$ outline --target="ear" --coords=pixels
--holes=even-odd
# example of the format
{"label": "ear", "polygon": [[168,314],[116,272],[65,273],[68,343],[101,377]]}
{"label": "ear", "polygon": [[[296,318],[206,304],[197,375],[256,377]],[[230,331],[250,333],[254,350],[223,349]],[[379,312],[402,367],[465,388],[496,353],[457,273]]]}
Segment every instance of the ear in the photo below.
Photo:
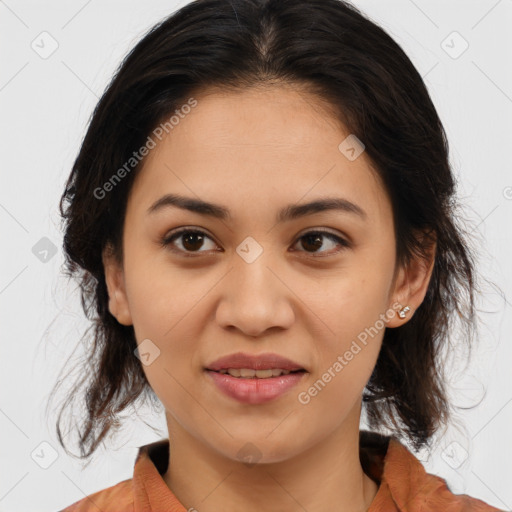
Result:
{"label": "ear", "polygon": [[[436,245],[437,247],[435,234],[431,232],[418,235],[421,241],[427,248],[428,257],[426,260],[418,255],[414,255],[409,263],[404,267],[400,267],[395,278],[390,295],[392,299],[388,307],[396,312],[387,323],[387,327],[398,327],[404,324],[410,320],[423,301],[426,294],[431,277],[435,261]],[[407,306],[410,308],[405,314],[405,318],[400,318],[398,314],[402,308]]]}
{"label": "ear", "polygon": [[109,311],[117,320],[120,324],[128,326],[133,324],[131,317],[125,288],[124,273],[122,265],[115,256],[111,246],[107,244],[102,253],[102,258],[104,269],[106,282],[109,298]]}

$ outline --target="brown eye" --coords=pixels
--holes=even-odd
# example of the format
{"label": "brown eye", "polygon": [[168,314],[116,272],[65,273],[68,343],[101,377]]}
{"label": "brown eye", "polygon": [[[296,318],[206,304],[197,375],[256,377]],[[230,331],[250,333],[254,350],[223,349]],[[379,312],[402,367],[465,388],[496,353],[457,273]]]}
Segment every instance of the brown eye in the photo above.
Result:
{"label": "brown eye", "polygon": [[[301,242],[301,246],[305,249],[305,252],[314,253],[329,253],[329,251],[318,251],[324,246],[329,244],[325,244],[325,238],[337,245],[344,247],[348,247],[350,246],[348,242],[342,238],[327,231],[310,231],[300,237],[297,241],[297,243]],[[338,250],[333,253],[339,252]]]}
{"label": "brown eye", "polygon": [[[207,252],[199,250],[204,247],[206,240],[213,240],[205,233],[199,230],[183,229],[168,236],[167,236],[161,241],[161,245],[167,247],[176,252],[187,253],[196,253]],[[177,246],[174,242],[181,239],[181,241]]]}
{"label": "brown eye", "polygon": [[[216,244],[209,235],[200,230],[187,228],[183,228],[163,238],[160,243],[163,247],[167,247],[174,252],[187,256],[193,256],[213,250],[215,251]],[[323,247],[329,249],[329,243],[333,246],[350,247],[350,243],[338,236],[330,232],[329,231],[311,231],[301,236],[294,245],[300,244],[304,251],[313,255],[318,254],[322,256],[327,255],[337,254],[341,249],[332,251],[326,250],[321,250]],[[208,240],[212,242],[212,247],[203,250]]]}

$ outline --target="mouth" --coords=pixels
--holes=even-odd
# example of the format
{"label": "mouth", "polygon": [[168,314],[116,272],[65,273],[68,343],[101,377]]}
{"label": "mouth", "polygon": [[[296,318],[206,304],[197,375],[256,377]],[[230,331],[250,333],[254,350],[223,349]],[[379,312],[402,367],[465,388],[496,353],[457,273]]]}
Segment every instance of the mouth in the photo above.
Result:
{"label": "mouth", "polygon": [[258,370],[250,368],[225,368],[218,370],[213,370],[206,368],[207,371],[210,371],[224,375],[228,375],[235,378],[246,379],[270,379],[292,374],[306,373],[305,369],[290,370],[278,368],[258,369]]}
{"label": "mouth", "polygon": [[241,368],[231,368],[216,370],[206,369],[205,373],[216,389],[228,398],[244,404],[253,405],[263,404],[274,400],[289,393],[293,388],[301,383],[306,377],[307,371],[303,369],[292,370],[288,370],[277,368],[271,368],[260,370]]}
{"label": "mouth", "polygon": [[274,353],[266,353],[254,354],[238,352],[224,356],[209,364],[204,369],[207,376],[217,389],[226,396],[239,402],[253,405],[265,403],[283,396],[305,379],[308,372],[302,365],[284,356]]}
{"label": "mouth", "polygon": [[269,378],[283,374],[300,371],[304,372],[308,370],[300,364],[284,356],[273,353],[250,354],[250,353],[237,352],[222,357],[208,364],[205,369],[211,371],[227,373],[235,377],[250,378]]}

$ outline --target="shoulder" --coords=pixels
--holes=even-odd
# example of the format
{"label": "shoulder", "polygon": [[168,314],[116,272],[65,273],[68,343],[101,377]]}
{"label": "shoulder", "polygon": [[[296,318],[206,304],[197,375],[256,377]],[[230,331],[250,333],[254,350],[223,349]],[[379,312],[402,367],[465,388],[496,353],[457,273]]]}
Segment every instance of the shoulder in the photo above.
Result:
{"label": "shoulder", "polygon": [[96,492],[70,505],[59,512],[97,512],[99,509],[102,512],[119,512],[120,509],[124,512],[134,512],[134,501],[132,479],[127,479],[112,486]]}
{"label": "shoulder", "polygon": [[434,474],[427,473],[424,482],[426,486],[420,499],[421,501],[419,510],[433,511],[442,510],[457,512],[505,512],[501,509],[496,508],[477,498],[464,494],[454,494],[448,486],[446,480]]}
{"label": "shoulder", "polygon": [[167,486],[162,478],[167,469],[169,454],[169,439],[164,439],[139,447],[133,469],[133,477],[91,494],[68,506],[59,512],[131,512],[143,510],[181,510],[179,503]]}
{"label": "shoulder", "polygon": [[477,498],[464,494],[454,494],[448,486],[446,480],[439,476],[431,473],[427,473],[420,460],[403,445],[395,439],[391,438],[386,456],[382,480],[389,489],[391,495],[399,510],[409,511],[436,512],[441,510],[452,512],[502,512],[502,510],[494,507]]}

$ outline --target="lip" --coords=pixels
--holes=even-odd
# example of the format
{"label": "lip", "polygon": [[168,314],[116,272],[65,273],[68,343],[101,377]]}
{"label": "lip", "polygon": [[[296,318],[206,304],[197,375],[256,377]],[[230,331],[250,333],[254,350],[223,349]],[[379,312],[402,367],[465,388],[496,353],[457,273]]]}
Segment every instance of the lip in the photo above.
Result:
{"label": "lip", "polygon": [[205,369],[217,372],[222,369],[230,369],[228,368],[239,369],[243,368],[256,370],[273,369],[280,369],[292,371],[301,370],[308,371],[303,366],[283,356],[273,353],[264,353],[256,355],[252,355],[247,353],[239,352],[224,356],[207,365]]}
{"label": "lip", "polygon": [[261,404],[277,398],[284,394],[300,382],[307,372],[292,373],[275,377],[261,379],[259,378],[240,378],[210,370],[204,370],[208,377],[211,378],[216,387],[226,395],[243,403],[250,404]]}
{"label": "lip", "polygon": [[[256,355],[238,352],[220,358],[211,363],[205,368],[205,372],[220,391],[226,395],[243,403],[254,404],[261,404],[277,398],[299,383],[308,372],[305,368],[298,363],[278,354],[272,353],[264,353]],[[220,374],[218,370],[229,369],[238,369],[244,368],[257,370],[274,369],[281,369],[293,372],[299,370],[304,371],[263,379],[257,378],[239,378],[226,374]]]}

